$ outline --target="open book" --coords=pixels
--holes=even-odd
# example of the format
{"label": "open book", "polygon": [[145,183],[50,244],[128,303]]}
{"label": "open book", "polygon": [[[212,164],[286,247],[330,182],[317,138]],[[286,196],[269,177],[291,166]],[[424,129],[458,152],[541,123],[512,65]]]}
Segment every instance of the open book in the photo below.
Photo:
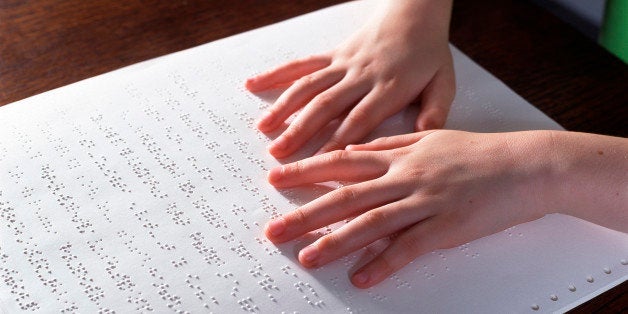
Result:
{"label": "open book", "polygon": [[[190,313],[287,312],[379,313],[386,312],[542,312],[567,310],[628,278],[628,236],[572,217],[554,214],[457,247],[425,254],[382,283],[365,291],[353,287],[347,278],[350,271],[364,256],[361,250],[318,269],[306,270],[296,260],[296,249],[308,243],[306,238],[275,246],[263,237],[262,226],[271,218],[286,212],[324,192],[324,187],[277,191],[265,181],[267,170],[279,164],[264,149],[271,139],[254,128],[254,121],[279,92],[253,96],[242,88],[245,78],[293,58],[329,50],[355,30],[375,7],[376,1],[348,3],[105,74],[2,107],[0,111],[0,313],[57,312],[105,313],[160,312]],[[446,127],[484,132],[561,128],[454,48],[458,91]],[[372,137],[409,132],[417,109],[411,108],[391,118]],[[301,156],[316,150],[314,142]]]}

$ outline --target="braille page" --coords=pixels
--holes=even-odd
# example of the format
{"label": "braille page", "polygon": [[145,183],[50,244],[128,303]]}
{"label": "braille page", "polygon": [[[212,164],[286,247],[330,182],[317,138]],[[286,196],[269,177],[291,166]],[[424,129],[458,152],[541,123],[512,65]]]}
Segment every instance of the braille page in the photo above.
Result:
{"label": "braille page", "polygon": [[[332,189],[332,185],[277,191],[265,181],[267,170],[280,164],[265,151],[270,138],[254,129],[254,121],[281,91],[253,95],[242,88],[245,78],[291,59],[331,49],[357,28],[375,8],[376,1],[345,4],[112,72],[14,103],[0,108],[0,307],[3,313],[132,313],[136,312],[183,313],[338,313],[547,312],[567,309],[627,279],[628,236],[569,216],[551,215],[451,249],[426,253],[379,285],[365,291],[352,287],[347,275],[368,256],[363,249],[318,269],[306,270],[296,261],[296,251],[333,227],[276,247],[263,236],[263,224]],[[454,48],[458,92],[446,127],[483,132],[561,128]],[[412,108],[388,120],[372,137],[411,131],[416,108]],[[317,144],[313,143],[299,155],[314,151]],[[323,130],[317,143],[325,138]]]}

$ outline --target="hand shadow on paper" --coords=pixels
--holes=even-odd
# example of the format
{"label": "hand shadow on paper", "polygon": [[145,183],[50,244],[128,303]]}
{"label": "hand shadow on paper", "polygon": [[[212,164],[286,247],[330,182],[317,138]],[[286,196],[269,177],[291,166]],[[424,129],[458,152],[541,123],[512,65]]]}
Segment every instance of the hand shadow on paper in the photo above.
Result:
{"label": "hand shadow on paper", "polygon": [[[376,241],[363,248],[356,251],[320,267],[311,269],[307,269],[300,264],[298,260],[298,254],[301,249],[317,240],[324,235],[329,233],[347,223],[353,217],[318,229],[307,233],[293,240],[276,245],[280,253],[307,272],[324,286],[333,289],[329,281],[329,274],[341,271],[337,275],[344,277],[343,281],[345,285],[352,287],[349,279],[352,274],[386,249],[390,243],[390,239],[387,237]],[[337,182],[327,182],[319,184],[310,184],[294,188],[277,190],[295,206],[302,206],[319,197],[334,190],[341,185]]]}
{"label": "hand shadow on paper", "polygon": [[[383,121],[380,126],[358,143],[364,143],[378,138],[410,133],[414,132],[414,125],[417,117],[420,111],[420,101],[418,98],[398,113]],[[328,141],[340,125],[344,116],[342,116],[331,121],[314,135],[303,147],[291,155],[285,158],[279,159],[282,164],[290,163],[296,161],[312,156]],[[254,94],[270,106],[278,98],[285,89],[275,89],[256,93]],[[298,111],[289,118],[276,130],[271,132],[265,134],[269,139],[274,140],[287,129],[290,123],[300,111]]]}
{"label": "hand shadow on paper", "polygon": [[[339,288],[332,286],[329,280],[330,273],[341,279],[341,285],[347,289],[361,291],[351,285],[349,278],[355,271],[366,264],[388,247],[390,242],[389,238],[383,238],[365,247],[320,267],[312,269],[304,269],[323,285],[331,290]],[[405,109],[387,119],[361,142],[367,142],[377,138],[410,133],[414,132],[414,125],[420,110],[420,104],[416,101]],[[310,184],[294,188],[277,190],[291,203],[296,206],[301,206],[341,186],[340,182],[324,182],[317,184]],[[346,223],[344,220],[308,233],[294,240],[276,245],[282,254],[296,265],[300,265],[297,257],[300,250],[306,246],[312,243],[325,234],[337,229]],[[335,119],[323,128],[302,148],[287,158],[279,159],[280,163],[284,164],[310,157],[320,149],[329,139],[341,123],[341,119]],[[265,101],[273,102],[277,96],[281,94],[282,90],[256,94]],[[277,130],[266,134],[271,140],[277,138],[288,126],[294,115]]]}

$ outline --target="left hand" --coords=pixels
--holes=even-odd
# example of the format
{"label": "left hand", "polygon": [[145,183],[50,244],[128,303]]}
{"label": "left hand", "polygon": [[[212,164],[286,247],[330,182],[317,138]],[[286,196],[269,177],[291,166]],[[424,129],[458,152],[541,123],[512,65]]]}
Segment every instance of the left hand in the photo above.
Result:
{"label": "left hand", "polygon": [[365,26],[335,49],[329,52],[293,61],[247,80],[246,88],[254,92],[285,85],[291,85],[268,110],[256,125],[260,131],[269,132],[276,130],[294,113],[302,109],[286,129],[269,147],[269,153],[278,158],[288,157],[302,147],[319,131],[334,119],[341,120],[340,124],[326,144],[320,149],[320,153],[343,148],[348,144],[359,142],[387,118],[402,110],[419,96],[421,100],[421,111],[416,121],[415,129],[420,131],[442,127],[445,123],[448,112],[455,93],[455,83],[453,63],[448,41],[448,30],[451,2],[446,0],[418,0],[404,1],[392,0],[387,3],[386,9],[368,22]]}

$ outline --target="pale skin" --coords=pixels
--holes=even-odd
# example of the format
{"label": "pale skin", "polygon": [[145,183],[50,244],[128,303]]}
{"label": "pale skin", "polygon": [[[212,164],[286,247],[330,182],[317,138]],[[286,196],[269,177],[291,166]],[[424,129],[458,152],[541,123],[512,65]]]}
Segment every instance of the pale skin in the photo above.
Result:
{"label": "pale skin", "polygon": [[[322,154],[272,169],[268,176],[268,181],[279,189],[330,181],[352,182],[316,199],[268,223],[265,229],[266,236],[275,243],[286,242],[331,224],[350,219],[345,225],[321,237],[300,251],[297,258],[306,267],[318,267],[374,243],[387,243],[383,250],[374,253],[373,258],[350,275],[351,283],[360,288],[368,288],[380,282],[419,256],[436,249],[449,248],[498,232],[514,225],[537,219],[549,213],[567,214],[628,233],[628,139],[572,132],[542,131],[484,134],[430,129],[443,127],[453,97],[455,84],[451,54],[447,43],[451,1],[415,0],[395,0],[344,43],[330,52],[294,61],[249,79],[245,85],[253,92],[289,86],[257,123],[262,132],[276,131],[295,112],[297,116],[269,147],[269,153],[278,158],[288,157],[308,142],[317,131],[334,119],[342,120],[331,138],[320,150]],[[422,106],[415,124],[416,133],[380,139],[361,145],[346,145],[358,142],[388,117],[401,110],[418,97]]]}
{"label": "pale skin", "polygon": [[360,288],[368,288],[380,282],[419,256],[436,249],[450,248],[500,231],[514,225],[534,220],[550,213],[564,213],[624,232],[628,232],[628,139],[583,133],[554,131],[535,131],[487,134],[445,130],[421,132],[386,138],[309,158],[272,169],[268,176],[269,182],[280,189],[333,180],[355,182],[330,192],[268,223],[265,230],[267,237],[275,243],[286,242],[322,227],[347,219],[353,219],[338,229],[323,236],[299,252],[298,259],[305,267],[318,267],[382,239],[389,240],[389,245],[365,265],[350,275],[351,283]]}
{"label": "pale skin", "polygon": [[455,91],[455,83],[452,59],[448,43],[448,34],[452,0],[397,0],[387,2],[385,7],[361,29],[338,47],[329,52],[293,61],[247,80],[246,86],[252,93],[274,88],[289,86],[258,122],[257,127],[263,132],[271,132],[280,128],[292,114],[301,110],[287,128],[269,145],[269,152],[277,158],[288,157],[304,145],[323,127],[335,119],[341,119],[340,124],[331,137],[320,149],[320,153],[344,148],[348,144],[357,143],[372,131],[385,119],[400,111],[414,100],[419,97],[421,108],[415,124],[416,131],[440,128],[444,125]]}

